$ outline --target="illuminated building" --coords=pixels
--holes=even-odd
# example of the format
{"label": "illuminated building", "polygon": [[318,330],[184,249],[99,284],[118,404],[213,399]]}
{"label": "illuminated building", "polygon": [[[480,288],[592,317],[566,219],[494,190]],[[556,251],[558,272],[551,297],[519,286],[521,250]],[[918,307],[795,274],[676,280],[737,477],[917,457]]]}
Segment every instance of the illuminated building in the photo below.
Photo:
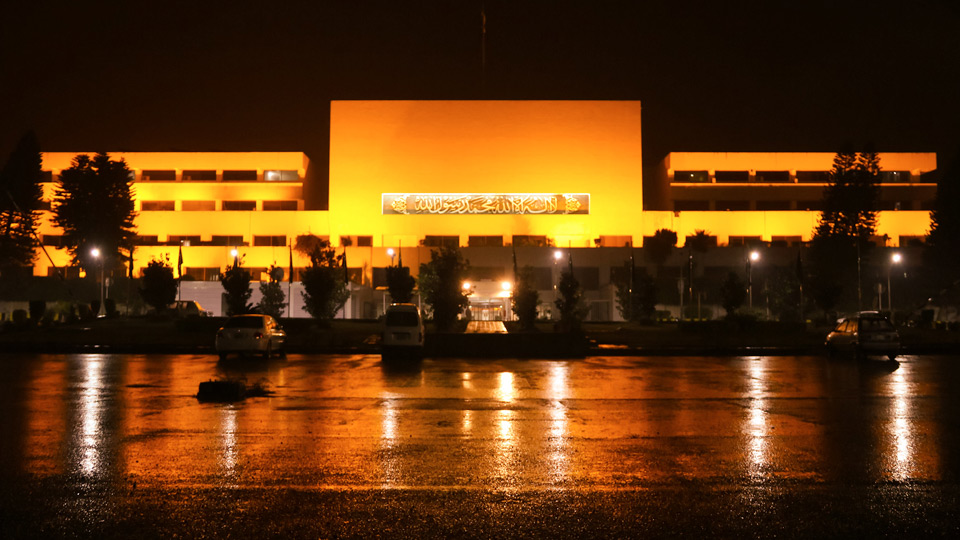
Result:
{"label": "illuminated building", "polygon": [[[428,261],[430,249],[440,245],[460,245],[472,265],[476,312],[488,316],[509,315],[503,281],[511,281],[514,250],[520,265],[533,265],[545,305],[552,304],[553,285],[571,257],[596,319],[617,318],[612,277],[630,256],[628,246],[639,246],[658,229],[674,230],[681,241],[703,229],[721,246],[760,242],[786,248],[809,240],[818,216],[816,210],[833,158],[833,153],[670,153],[646,180],[642,172],[640,103],[636,101],[335,101],[331,103],[328,203],[327,210],[307,210],[303,187],[308,178],[323,180],[303,153],[190,153],[186,152],[118,153],[134,171],[138,237],[136,264],[141,269],[151,258],[168,255],[174,264],[182,244],[190,298],[219,313],[219,283],[210,283],[233,260],[230,251],[239,248],[246,267],[262,271],[273,264],[288,269],[290,247],[298,235],[315,234],[346,250],[353,285],[346,317],[374,317],[382,313],[385,269],[396,255],[416,274],[420,263]],[[934,153],[880,154],[884,175],[878,233],[892,247],[926,235],[935,185],[927,175],[936,168]],[[48,182],[68,166],[75,153],[45,153],[44,166]],[[46,245],[56,249],[59,233],[47,220],[41,231]],[[57,265],[68,264],[66,252],[52,248]],[[306,267],[308,260],[294,251],[294,267]],[[46,264],[38,252],[36,274],[46,274]],[[44,195],[50,200],[54,184],[47,182]],[[555,248],[564,251],[560,260],[553,257]]]}

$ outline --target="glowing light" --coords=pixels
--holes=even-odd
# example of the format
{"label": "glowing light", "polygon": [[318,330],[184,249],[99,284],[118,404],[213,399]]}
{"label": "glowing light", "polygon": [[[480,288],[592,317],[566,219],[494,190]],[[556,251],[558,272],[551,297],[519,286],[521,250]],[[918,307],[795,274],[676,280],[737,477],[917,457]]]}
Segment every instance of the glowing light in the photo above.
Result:
{"label": "glowing light", "polygon": [[501,286],[504,291],[508,291],[512,289],[512,283],[505,281],[501,283]]}
{"label": "glowing light", "polygon": [[563,255],[561,251],[558,250],[554,252],[553,256],[555,260],[559,261],[562,257]]}
{"label": "glowing light", "polygon": [[232,257],[237,257],[238,255],[238,250],[236,249],[232,249],[230,253]]}
{"label": "glowing light", "polygon": [[97,248],[92,248],[90,252],[92,257],[97,258],[101,257],[100,256],[100,250]]}
{"label": "glowing light", "polygon": [[464,283],[463,281],[462,288],[464,290],[470,290],[472,286],[471,282],[467,281],[465,281]]}
{"label": "glowing light", "polygon": [[750,259],[751,261],[755,261],[759,260],[760,257],[759,252],[755,251],[752,251],[750,254]]}
{"label": "glowing light", "polygon": [[393,258],[395,255],[395,250],[392,248],[388,248],[386,252],[389,257]]}
{"label": "glowing light", "polygon": [[891,257],[891,261],[896,264],[900,263],[902,260],[902,255],[899,253],[893,253]]}

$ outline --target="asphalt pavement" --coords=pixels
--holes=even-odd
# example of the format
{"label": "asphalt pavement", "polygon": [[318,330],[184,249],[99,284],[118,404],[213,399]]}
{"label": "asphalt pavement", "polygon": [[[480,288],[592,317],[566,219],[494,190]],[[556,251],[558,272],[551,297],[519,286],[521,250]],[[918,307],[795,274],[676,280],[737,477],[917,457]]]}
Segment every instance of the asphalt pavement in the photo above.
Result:
{"label": "asphalt pavement", "polygon": [[[952,536],[960,532],[960,435],[955,428],[959,410],[960,361],[951,356],[905,356],[895,363],[802,356],[663,357],[591,357],[582,360],[428,359],[418,364],[384,365],[378,355],[295,355],[267,362],[251,359],[219,363],[213,355],[6,355],[0,355],[7,374],[0,380],[0,537],[524,537],[749,537]],[[212,379],[244,380],[249,396],[235,403],[198,400],[198,384]]]}

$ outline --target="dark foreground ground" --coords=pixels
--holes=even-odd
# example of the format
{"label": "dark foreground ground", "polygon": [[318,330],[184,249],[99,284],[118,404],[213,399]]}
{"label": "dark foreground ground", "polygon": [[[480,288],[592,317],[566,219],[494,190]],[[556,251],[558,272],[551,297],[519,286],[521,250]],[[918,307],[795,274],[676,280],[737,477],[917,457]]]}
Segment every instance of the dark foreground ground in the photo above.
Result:
{"label": "dark foreground ground", "polygon": [[960,503],[957,486],[899,485],[850,485],[708,486],[650,486],[644,489],[589,492],[526,491],[515,493],[496,493],[483,490],[380,489],[345,491],[276,488],[242,489],[190,487],[174,489],[96,486],[66,487],[59,478],[24,485],[7,483],[3,491],[2,534],[4,538],[388,538],[679,538],[723,537],[728,538],[955,538],[960,532]]}

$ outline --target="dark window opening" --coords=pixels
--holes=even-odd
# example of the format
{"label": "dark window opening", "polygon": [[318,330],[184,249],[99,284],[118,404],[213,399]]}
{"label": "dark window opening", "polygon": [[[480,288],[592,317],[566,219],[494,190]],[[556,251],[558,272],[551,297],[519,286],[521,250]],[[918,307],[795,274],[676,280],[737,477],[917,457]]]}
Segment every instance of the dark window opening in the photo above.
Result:
{"label": "dark window opening", "polygon": [[373,247],[373,237],[368,235],[363,236],[356,236],[356,245],[359,247]]}
{"label": "dark window opening", "polygon": [[737,236],[731,235],[728,239],[728,246],[757,246],[763,244],[761,236]]}
{"label": "dark window opening", "polygon": [[512,242],[514,246],[524,246],[547,247],[549,244],[546,236],[530,235],[512,235]]}
{"label": "dark window opening", "polygon": [[911,173],[908,171],[881,171],[880,176],[880,183],[909,183],[911,179]]}
{"label": "dark window opening", "polygon": [[182,177],[184,181],[216,181],[217,179],[216,170],[183,170]]}
{"label": "dark window opening", "polygon": [[44,234],[42,237],[42,244],[45,246],[49,246],[53,247],[58,248],[62,247],[63,237],[62,235],[53,235]]}
{"label": "dark window opening", "polygon": [[428,235],[423,238],[423,246],[430,247],[459,247],[459,236],[450,236]]}
{"label": "dark window opening", "polygon": [[828,183],[830,180],[829,171],[797,171],[796,176],[799,183]]}
{"label": "dark window opening", "polygon": [[141,181],[176,181],[176,170],[143,170],[141,174]]}
{"label": "dark window opening", "polygon": [[503,247],[503,236],[468,236],[468,247]]}
{"label": "dark window opening", "polygon": [[757,171],[755,175],[756,182],[769,183],[779,183],[790,182],[790,175],[789,171]]}
{"label": "dark window opening", "polygon": [[184,267],[184,280],[201,281],[219,281],[220,275],[220,268],[216,267]]}
{"label": "dark window opening", "polygon": [[184,245],[182,246],[201,245],[201,235],[168,235],[167,245]]}
{"label": "dark window opening", "polygon": [[175,211],[175,201],[141,201],[141,211]]}
{"label": "dark window opening", "polygon": [[48,183],[53,182],[53,178],[52,171],[47,170],[43,170],[41,171],[40,182],[43,183]]}
{"label": "dark window opening", "polygon": [[242,235],[241,236],[223,235],[214,235],[211,239],[210,245],[217,246],[245,246]]}
{"label": "dark window opening", "polygon": [[679,183],[710,183],[710,177],[708,171],[675,171],[673,181]]}
{"label": "dark window opening", "polygon": [[252,211],[256,210],[256,201],[236,200],[224,200],[222,203],[222,210],[227,211]]}
{"label": "dark window opening", "polygon": [[253,241],[253,246],[286,246],[286,236],[281,235],[277,236],[256,236],[255,234]]}
{"label": "dark window opening", "polygon": [[146,246],[155,246],[160,245],[157,235],[136,235],[133,241],[135,245]]}
{"label": "dark window opening", "polygon": [[771,237],[771,246],[778,247],[795,247],[801,245],[802,241],[802,236],[779,236],[775,235]]}
{"label": "dark window opening", "polygon": [[215,201],[182,201],[182,211],[215,211]]}
{"label": "dark window opening", "polygon": [[749,181],[749,171],[715,171],[716,183],[745,183]]}
{"label": "dark window opening", "polygon": [[256,181],[258,177],[256,170],[223,170],[223,181]]}
{"label": "dark window opening", "polygon": [[298,210],[298,204],[296,200],[266,200],[262,202],[264,211],[294,211]]}
{"label": "dark window opening", "polygon": [[264,173],[265,181],[273,182],[276,181],[299,181],[299,172],[295,170],[269,170]]}

